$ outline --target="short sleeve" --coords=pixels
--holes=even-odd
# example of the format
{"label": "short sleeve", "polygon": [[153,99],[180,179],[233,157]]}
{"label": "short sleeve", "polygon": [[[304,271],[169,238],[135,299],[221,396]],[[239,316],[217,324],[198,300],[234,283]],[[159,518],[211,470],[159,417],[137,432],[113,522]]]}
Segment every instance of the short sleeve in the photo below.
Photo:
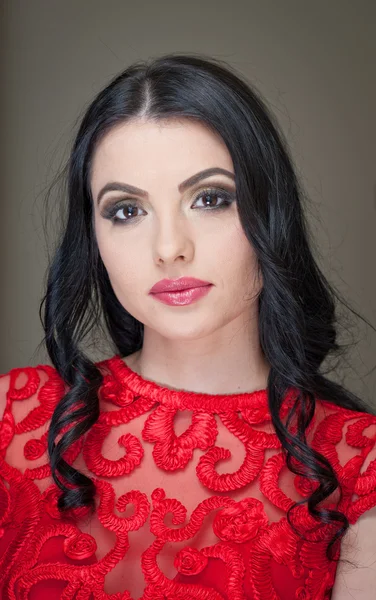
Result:
{"label": "short sleeve", "polygon": [[[362,514],[376,506],[376,416],[364,414],[349,424],[346,434],[346,444],[356,451],[356,455],[349,464],[349,476],[351,497],[349,496],[346,508],[346,514],[351,524],[355,523]],[[354,470],[354,476],[353,481],[351,471],[352,465]],[[348,482],[344,480],[344,486]]]}
{"label": "short sleeve", "polygon": [[0,458],[3,463],[23,471],[31,466],[33,460],[38,460],[47,450],[47,440],[48,426],[54,410],[65,391],[64,383],[54,368],[49,365],[39,365],[35,367],[14,368],[7,373],[0,376]]}
{"label": "short sleeve", "polygon": [[360,516],[370,509],[376,506],[376,416],[368,413],[353,411],[336,406],[330,403],[323,403],[321,417],[314,436],[313,446],[328,459],[335,471],[340,485],[340,500],[337,508],[348,518],[350,524],[354,524]]}

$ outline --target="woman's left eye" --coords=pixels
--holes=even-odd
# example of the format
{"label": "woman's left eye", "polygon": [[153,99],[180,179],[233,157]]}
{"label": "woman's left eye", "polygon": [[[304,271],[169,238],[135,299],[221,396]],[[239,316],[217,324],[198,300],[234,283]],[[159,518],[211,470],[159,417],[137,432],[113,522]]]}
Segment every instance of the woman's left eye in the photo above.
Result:
{"label": "woman's left eye", "polygon": [[[234,200],[234,196],[228,192],[223,190],[213,189],[211,190],[205,190],[201,192],[196,198],[194,203],[197,208],[197,203],[200,203],[201,199],[203,201],[203,205],[198,206],[198,208],[205,208],[212,209],[223,208],[230,205]],[[215,203],[213,206],[213,200]]]}

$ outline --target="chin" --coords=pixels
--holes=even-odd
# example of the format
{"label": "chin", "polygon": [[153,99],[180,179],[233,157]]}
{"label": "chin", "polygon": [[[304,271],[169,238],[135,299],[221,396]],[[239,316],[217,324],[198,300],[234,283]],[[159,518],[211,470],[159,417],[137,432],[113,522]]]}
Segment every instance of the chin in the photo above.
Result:
{"label": "chin", "polygon": [[207,322],[200,325],[196,317],[192,317],[193,322],[188,323],[188,318],[185,323],[181,321],[175,320],[167,324],[165,320],[160,327],[155,323],[150,327],[154,332],[159,334],[166,339],[180,341],[185,341],[199,339],[207,336],[215,332],[221,326],[214,326],[210,327]]}

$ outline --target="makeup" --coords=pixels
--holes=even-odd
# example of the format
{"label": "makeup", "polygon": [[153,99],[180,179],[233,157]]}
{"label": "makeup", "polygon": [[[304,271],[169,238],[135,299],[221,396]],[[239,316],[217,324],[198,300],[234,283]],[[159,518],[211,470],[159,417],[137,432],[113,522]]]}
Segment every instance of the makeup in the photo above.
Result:
{"label": "makeup", "polygon": [[207,294],[213,285],[208,282],[193,278],[186,277],[175,280],[163,279],[152,287],[149,293],[158,300],[169,305],[179,306],[191,304]]}

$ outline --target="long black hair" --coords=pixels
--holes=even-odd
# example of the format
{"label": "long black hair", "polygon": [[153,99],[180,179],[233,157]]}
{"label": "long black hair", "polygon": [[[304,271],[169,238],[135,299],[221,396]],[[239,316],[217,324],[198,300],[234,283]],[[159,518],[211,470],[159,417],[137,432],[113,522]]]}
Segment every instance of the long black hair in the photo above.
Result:
{"label": "long black hair", "polygon": [[[318,484],[307,501],[309,511],[320,523],[339,526],[330,544],[342,536],[349,524],[344,514],[318,506],[340,485],[333,469],[327,459],[309,446],[305,434],[315,412],[315,398],[320,397],[346,408],[371,412],[362,400],[339,384],[327,378],[322,371],[324,359],[342,352],[337,340],[336,298],[352,310],[323,275],[313,255],[313,243],[302,209],[302,194],[283,134],[259,93],[233,68],[219,60],[201,55],[170,54],[130,66],[110,82],[89,105],[81,121],[65,171],[68,203],[64,227],[49,268],[46,293],[39,309],[45,333],[44,343],[53,364],[69,389],[55,409],[49,430],[48,447],[53,478],[62,491],[58,506],[61,511],[82,506],[95,507],[95,486],[91,479],[68,464],[61,455],[93,426],[99,415],[98,391],[103,379],[101,372],[82,347],[86,335],[99,325],[108,334],[115,352],[125,357],[141,349],[143,341],[143,325],[124,309],[116,297],[98,251],[93,226],[93,204],[89,181],[94,150],[100,139],[117,124],[142,116],[156,121],[174,117],[198,120],[220,135],[227,147],[234,165],[239,217],[246,236],[256,253],[263,278],[263,287],[259,297],[259,328],[261,348],[270,366],[267,388],[272,421],[285,453],[289,469],[312,479]],[[287,422],[281,420],[280,411],[285,392],[292,386],[299,392]],[[293,420],[298,428],[290,427]]]}

